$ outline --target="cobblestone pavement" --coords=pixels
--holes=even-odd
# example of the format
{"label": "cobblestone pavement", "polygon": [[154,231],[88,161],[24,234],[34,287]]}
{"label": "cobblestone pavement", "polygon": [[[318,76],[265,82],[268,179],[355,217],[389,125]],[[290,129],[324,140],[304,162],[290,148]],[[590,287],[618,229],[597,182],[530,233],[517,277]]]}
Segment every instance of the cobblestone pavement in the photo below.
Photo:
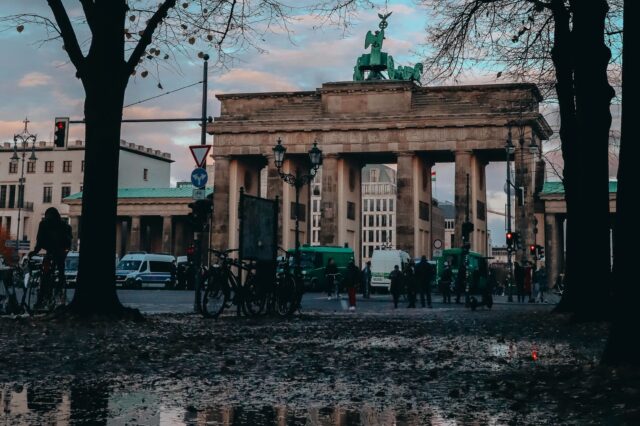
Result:
{"label": "cobblestone pavement", "polygon": [[291,319],[224,317],[216,321],[185,314],[148,315],[145,322],[90,323],[54,322],[36,318],[0,318],[0,382],[3,424],[131,424],[348,425],[499,424],[640,424],[639,372],[599,367],[597,362],[609,329],[606,324],[570,324],[564,316],[551,314],[551,306],[504,304],[473,312],[458,306],[437,306],[433,309],[361,309],[355,312],[311,308]]}

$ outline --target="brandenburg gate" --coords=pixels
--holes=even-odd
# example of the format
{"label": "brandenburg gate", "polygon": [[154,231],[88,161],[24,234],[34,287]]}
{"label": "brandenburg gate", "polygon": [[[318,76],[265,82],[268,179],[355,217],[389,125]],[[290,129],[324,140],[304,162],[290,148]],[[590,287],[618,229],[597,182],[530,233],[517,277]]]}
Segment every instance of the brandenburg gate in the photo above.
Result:
{"label": "brandenburg gate", "polygon": [[[372,45],[372,56],[362,55],[354,68],[354,81],[326,83],[313,91],[222,94],[217,96],[221,103],[221,113],[207,129],[214,139],[212,155],[215,161],[213,236],[213,247],[238,247],[237,208],[241,186],[248,194],[259,195],[261,170],[267,166],[267,197],[280,199],[280,245],[286,249],[294,246],[293,236],[295,209],[293,188],[281,180],[274,165],[272,149],[279,137],[288,149],[283,171],[309,171],[307,152],[315,141],[323,151],[320,244],[325,245],[350,245],[360,259],[361,239],[361,168],[368,163],[397,163],[396,246],[414,256],[432,255],[429,207],[432,203],[431,168],[437,162],[455,162],[456,247],[461,245],[461,226],[468,210],[474,230],[471,236],[471,250],[487,254],[487,216],[485,166],[489,161],[506,161],[505,145],[509,126],[513,126],[515,151],[512,157],[520,180],[516,185],[526,187],[523,207],[516,205],[515,216],[525,241],[532,241],[534,231],[534,201],[537,157],[528,151],[529,140],[547,140],[552,131],[538,109],[541,96],[535,84],[501,84],[440,87],[422,87],[415,81],[421,67],[394,67],[392,58],[380,50],[387,18],[382,16],[381,32],[367,34],[366,46]],[[300,199],[309,224],[310,197],[309,193]],[[301,242],[310,242],[307,227],[302,225]],[[527,144],[518,145],[519,135],[526,137]],[[391,78],[384,78],[379,69],[386,71]],[[467,197],[467,175],[469,179],[469,197]]]}

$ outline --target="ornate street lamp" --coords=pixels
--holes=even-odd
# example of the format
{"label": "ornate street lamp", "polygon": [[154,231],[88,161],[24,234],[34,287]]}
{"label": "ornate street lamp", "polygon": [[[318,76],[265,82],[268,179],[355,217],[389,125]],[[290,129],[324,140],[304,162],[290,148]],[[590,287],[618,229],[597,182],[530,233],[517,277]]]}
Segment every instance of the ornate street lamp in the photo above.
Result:
{"label": "ornate street lamp", "polygon": [[283,146],[280,138],[277,139],[277,144],[273,149],[275,166],[282,180],[295,188],[295,252],[294,256],[295,264],[295,271],[294,273],[298,289],[303,287],[299,286],[300,272],[300,251],[299,228],[299,216],[300,212],[299,203],[299,196],[301,188],[312,181],[322,163],[322,152],[314,141],[313,147],[308,152],[311,168],[309,174],[300,174],[299,170],[294,174],[282,172],[286,151],[286,147]]}
{"label": "ornate street lamp", "polygon": [[24,126],[22,133],[14,135],[14,148],[12,157],[10,159],[14,164],[21,160],[21,173],[19,181],[18,198],[18,212],[16,238],[16,254],[19,250],[19,242],[21,239],[20,233],[21,213],[24,203],[24,186],[25,182],[24,173],[24,167],[27,149],[29,151],[29,143],[31,143],[31,154],[28,159],[30,161],[36,161],[35,146],[37,135],[29,134],[28,127],[29,120],[25,117]]}

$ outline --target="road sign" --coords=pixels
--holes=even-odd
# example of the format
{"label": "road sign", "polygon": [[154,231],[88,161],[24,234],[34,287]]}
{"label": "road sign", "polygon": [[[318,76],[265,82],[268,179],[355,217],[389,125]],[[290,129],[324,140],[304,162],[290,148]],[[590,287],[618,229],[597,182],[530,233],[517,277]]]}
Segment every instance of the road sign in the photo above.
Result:
{"label": "road sign", "polygon": [[205,169],[198,167],[193,170],[191,174],[191,179],[192,185],[196,188],[203,188],[206,184],[208,180],[208,175]]}
{"label": "road sign", "polygon": [[197,167],[202,168],[205,164],[207,155],[211,149],[211,145],[190,145],[189,148],[194,159]]}
{"label": "road sign", "polygon": [[192,197],[193,200],[204,200],[206,197],[206,193],[205,189],[198,188],[194,188],[193,190]]}
{"label": "road sign", "polygon": [[433,242],[433,247],[436,249],[441,249],[443,244],[441,239],[435,239]]}
{"label": "road sign", "polygon": [[438,257],[442,257],[443,254],[443,250],[441,249],[434,249],[433,252],[433,256],[431,257],[435,258]]}

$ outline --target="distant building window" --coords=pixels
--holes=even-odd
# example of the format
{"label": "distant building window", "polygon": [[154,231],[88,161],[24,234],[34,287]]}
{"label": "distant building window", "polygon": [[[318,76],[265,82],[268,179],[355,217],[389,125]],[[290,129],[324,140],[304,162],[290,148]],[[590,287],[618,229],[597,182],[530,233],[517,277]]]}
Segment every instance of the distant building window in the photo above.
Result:
{"label": "distant building window", "polygon": [[54,162],[52,161],[45,161],[45,173],[53,173],[54,169]]}
{"label": "distant building window", "polygon": [[16,186],[14,185],[10,185],[9,187],[9,191],[8,208],[13,208],[15,207],[16,195]]}
{"label": "distant building window", "polygon": [[370,242],[372,242],[376,241],[374,239],[374,231],[372,230],[369,231],[369,236],[368,241]]}
{"label": "distant building window", "polygon": [[370,182],[378,182],[379,180],[379,170],[377,169],[371,169],[370,172]]}
{"label": "distant building window", "polygon": [[143,179],[144,181],[148,181],[148,169],[144,168],[143,171]]}
{"label": "distant building window", "polygon": [[378,199],[376,201],[376,211],[380,211],[381,209],[381,201],[382,200]]}
{"label": "distant building window", "polygon": [[428,221],[429,219],[429,204],[421,201],[419,203],[419,218],[422,220]]}
{"label": "distant building window", "polygon": [[363,207],[363,209],[365,212],[368,211],[368,200],[365,200]]}
{"label": "distant building window", "polygon": [[10,163],[9,161],[9,173],[11,174],[15,174],[17,173],[18,163],[16,162],[11,161]]}
{"label": "distant building window", "polygon": [[70,173],[72,170],[72,161],[66,160],[63,163],[63,172],[66,173]]}
{"label": "distant building window", "polygon": [[43,189],[43,203],[51,203],[52,201],[52,187],[50,186],[45,186]]}
{"label": "distant building window", "polygon": [[1,185],[0,188],[0,208],[5,208],[6,204],[7,192],[7,185]]}
{"label": "distant building window", "polygon": [[63,200],[71,194],[71,187],[69,186],[62,186],[61,191],[61,200]]}
{"label": "distant building window", "polygon": [[347,219],[354,220],[355,220],[355,203],[347,201]]}
{"label": "distant building window", "polygon": [[394,201],[395,200],[391,199],[389,201],[389,211],[394,211]]}
{"label": "distant building window", "polygon": [[[302,222],[306,221],[306,207],[304,204],[300,203],[298,205],[298,220]],[[291,202],[290,209],[290,219],[295,221],[296,217],[296,204],[295,202]]]}
{"label": "distant building window", "polygon": [[382,219],[381,226],[382,226],[386,227],[387,225],[387,215],[382,215],[381,221]]}
{"label": "distant building window", "polygon": [[35,173],[36,163],[35,161],[28,161],[27,164],[27,173]]}
{"label": "distant building window", "polygon": [[486,220],[486,212],[485,203],[481,201],[477,200],[477,206],[476,211],[477,219],[482,220]]}
{"label": "distant building window", "polygon": [[85,162],[83,159],[81,162],[81,172],[84,172],[85,166]]}

